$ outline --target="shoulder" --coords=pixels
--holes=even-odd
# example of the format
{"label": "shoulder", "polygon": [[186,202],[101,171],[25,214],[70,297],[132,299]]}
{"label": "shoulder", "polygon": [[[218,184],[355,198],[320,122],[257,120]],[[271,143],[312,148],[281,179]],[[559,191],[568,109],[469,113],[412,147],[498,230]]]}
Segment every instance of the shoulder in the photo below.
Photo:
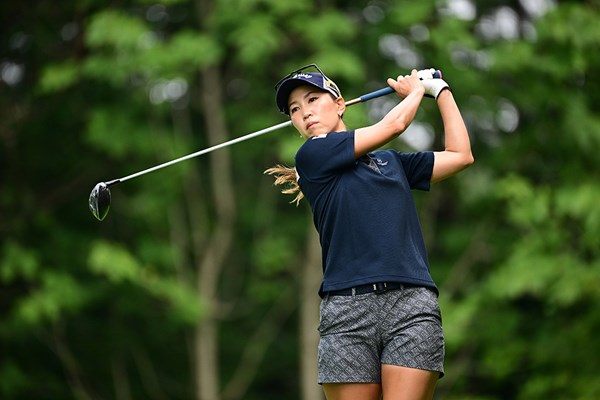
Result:
{"label": "shoulder", "polygon": [[327,152],[331,150],[350,143],[353,145],[354,132],[352,129],[351,131],[335,132],[313,136],[307,139],[297,151],[296,157],[300,156],[304,153],[308,152],[321,151]]}
{"label": "shoulder", "polygon": [[306,140],[305,144],[316,143],[321,143],[325,141],[328,142],[336,142],[346,140],[354,137],[355,132],[353,129],[348,131],[332,132],[324,134],[313,136]]}
{"label": "shoulder", "polygon": [[337,173],[338,171],[354,164],[355,160],[354,155],[354,131],[346,131],[342,132],[334,132],[309,138],[300,148],[297,152],[295,156],[296,167],[301,171],[301,176],[304,175],[313,179],[323,179]]}

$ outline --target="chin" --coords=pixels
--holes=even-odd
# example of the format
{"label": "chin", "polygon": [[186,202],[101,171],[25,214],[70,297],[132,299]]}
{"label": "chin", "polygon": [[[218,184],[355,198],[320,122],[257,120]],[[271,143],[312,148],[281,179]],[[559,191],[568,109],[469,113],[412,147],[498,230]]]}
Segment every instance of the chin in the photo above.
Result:
{"label": "chin", "polygon": [[331,132],[332,131],[325,128],[319,127],[321,128],[313,129],[308,133],[306,134],[310,137],[318,136],[321,135],[326,134]]}

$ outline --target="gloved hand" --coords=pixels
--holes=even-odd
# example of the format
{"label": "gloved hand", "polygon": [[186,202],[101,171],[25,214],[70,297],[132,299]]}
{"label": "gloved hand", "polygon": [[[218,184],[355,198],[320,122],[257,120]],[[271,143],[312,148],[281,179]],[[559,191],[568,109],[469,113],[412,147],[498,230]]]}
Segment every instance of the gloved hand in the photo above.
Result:
{"label": "gloved hand", "polygon": [[417,73],[425,88],[425,96],[431,97],[437,100],[437,98],[443,89],[450,89],[448,84],[444,80],[440,78],[434,78],[433,74],[437,71],[433,68],[428,69],[420,70]]}

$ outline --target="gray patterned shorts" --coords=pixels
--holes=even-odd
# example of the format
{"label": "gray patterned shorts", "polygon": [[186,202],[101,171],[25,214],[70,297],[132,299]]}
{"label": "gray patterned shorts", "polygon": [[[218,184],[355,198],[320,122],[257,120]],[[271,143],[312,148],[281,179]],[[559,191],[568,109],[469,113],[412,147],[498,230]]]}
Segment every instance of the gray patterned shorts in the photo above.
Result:
{"label": "gray patterned shorts", "polygon": [[319,330],[320,336],[318,351],[318,383],[381,383],[381,363],[440,372],[440,378],[444,373],[444,342],[441,315],[436,294],[429,289],[422,287],[407,287],[399,290],[392,290],[378,294],[374,293],[352,296],[327,296],[321,301]]}

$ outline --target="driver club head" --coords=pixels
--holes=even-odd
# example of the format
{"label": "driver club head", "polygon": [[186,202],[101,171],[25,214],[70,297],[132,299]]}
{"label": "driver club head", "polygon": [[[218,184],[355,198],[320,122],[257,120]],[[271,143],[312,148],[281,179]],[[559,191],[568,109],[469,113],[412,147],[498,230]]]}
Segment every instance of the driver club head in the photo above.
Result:
{"label": "driver club head", "polygon": [[110,208],[111,194],[107,184],[103,182],[99,182],[93,189],[90,194],[89,199],[89,208],[93,215],[101,222],[106,216]]}

